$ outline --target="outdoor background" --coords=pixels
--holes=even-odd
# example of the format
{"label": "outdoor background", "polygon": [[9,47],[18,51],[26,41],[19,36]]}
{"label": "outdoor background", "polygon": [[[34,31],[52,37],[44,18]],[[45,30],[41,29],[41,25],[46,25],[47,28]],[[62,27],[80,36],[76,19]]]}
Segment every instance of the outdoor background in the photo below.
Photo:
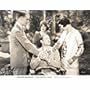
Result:
{"label": "outdoor background", "polygon": [[[53,11],[48,10],[44,11],[40,10],[31,10],[30,12],[29,10],[30,16],[30,30],[25,33],[28,33],[28,38],[32,41],[33,36],[35,32],[35,31],[39,31],[40,29],[40,21],[44,20],[43,19],[47,21],[49,28],[51,32],[52,36],[52,38],[54,34],[59,32],[58,22],[60,19],[60,17],[64,15],[65,16],[69,18],[72,24],[72,26],[79,30],[81,32],[84,42],[84,44],[85,50],[83,54],[79,60],[80,66],[80,74],[83,75],[89,75],[90,73],[90,60],[89,62],[90,58],[90,11],[88,10],[65,10],[61,11],[57,10],[51,10]],[[15,21],[17,18],[17,13],[13,12],[13,9],[12,11],[10,10],[1,10],[0,13],[0,70],[3,69],[4,69],[5,65],[9,64],[10,63],[10,59],[9,54],[10,56],[9,47],[9,41],[8,37],[11,30],[13,26]]]}

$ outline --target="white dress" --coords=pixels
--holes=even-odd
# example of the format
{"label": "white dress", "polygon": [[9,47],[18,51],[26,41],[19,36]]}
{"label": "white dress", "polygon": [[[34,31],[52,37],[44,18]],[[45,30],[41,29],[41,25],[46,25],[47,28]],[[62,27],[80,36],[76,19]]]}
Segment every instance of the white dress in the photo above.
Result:
{"label": "white dress", "polygon": [[[39,53],[38,57],[34,58],[36,57],[33,57],[30,64],[31,68],[37,71],[37,70],[42,69],[46,69],[50,68],[54,70],[58,69],[56,68],[60,69],[61,67],[60,55],[58,50],[53,51],[53,46],[52,48],[49,44],[48,46],[48,42],[50,45],[49,41],[50,42],[48,38],[47,39],[47,35],[46,34],[43,38],[43,43],[44,41],[46,45],[44,45],[39,49],[40,53]],[[50,74],[50,73],[49,72],[49,74]]]}

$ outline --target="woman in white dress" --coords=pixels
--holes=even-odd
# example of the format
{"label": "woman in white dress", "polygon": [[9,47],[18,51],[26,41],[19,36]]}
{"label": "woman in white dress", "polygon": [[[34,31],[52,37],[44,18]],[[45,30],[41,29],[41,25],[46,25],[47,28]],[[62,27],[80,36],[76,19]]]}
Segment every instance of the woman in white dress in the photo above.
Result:
{"label": "woman in white dress", "polygon": [[32,57],[31,64],[30,62],[31,69],[36,70],[34,71],[39,72],[35,74],[39,74],[42,75],[40,74],[45,75],[53,75],[60,74],[61,65],[60,56],[58,49],[54,51],[53,48],[52,46],[51,48],[51,41],[49,36],[44,34],[41,42],[42,43],[42,47],[39,49],[40,53],[39,53],[38,57]]}

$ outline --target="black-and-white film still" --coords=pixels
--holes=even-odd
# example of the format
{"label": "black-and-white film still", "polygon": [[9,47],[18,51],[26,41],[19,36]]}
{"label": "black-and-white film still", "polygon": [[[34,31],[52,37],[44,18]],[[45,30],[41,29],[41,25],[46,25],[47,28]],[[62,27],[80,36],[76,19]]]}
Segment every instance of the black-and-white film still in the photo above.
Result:
{"label": "black-and-white film still", "polygon": [[0,75],[90,75],[90,34],[90,11],[88,10],[0,10]]}

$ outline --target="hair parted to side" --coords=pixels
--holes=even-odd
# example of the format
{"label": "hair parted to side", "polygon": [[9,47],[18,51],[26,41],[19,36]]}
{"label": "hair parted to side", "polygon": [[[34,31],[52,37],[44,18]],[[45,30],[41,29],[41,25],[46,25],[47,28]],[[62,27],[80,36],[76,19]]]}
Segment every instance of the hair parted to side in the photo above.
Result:
{"label": "hair parted to side", "polygon": [[64,26],[64,27],[69,24],[70,24],[70,20],[68,18],[64,17],[59,21],[58,25],[59,24],[60,24]]}

